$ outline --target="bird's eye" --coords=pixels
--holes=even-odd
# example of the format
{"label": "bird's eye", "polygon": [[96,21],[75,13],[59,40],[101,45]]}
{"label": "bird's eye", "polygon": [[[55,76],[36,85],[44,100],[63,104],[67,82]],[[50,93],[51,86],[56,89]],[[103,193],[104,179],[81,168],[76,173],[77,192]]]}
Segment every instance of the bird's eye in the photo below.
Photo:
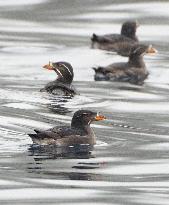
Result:
{"label": "bird's eye", "polygon": [[90,114],[87,113],[83,113],[83,115],[88,116]]}
{"label": "bird's eye", "polygon": [[61,67],[62,67],[62,64],[58,63],[58,66]]}

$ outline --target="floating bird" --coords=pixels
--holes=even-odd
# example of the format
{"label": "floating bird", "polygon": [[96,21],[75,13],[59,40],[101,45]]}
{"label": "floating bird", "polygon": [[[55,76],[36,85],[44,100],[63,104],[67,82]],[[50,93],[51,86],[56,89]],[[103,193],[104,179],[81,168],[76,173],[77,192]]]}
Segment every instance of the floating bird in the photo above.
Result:
{"label": "floating bird", "polygon": [[44,91],[55,95],[64,96],[74,96],[76,93],[75,89],[72,85],[73,77],[74,77],[73,68],[70,63],[60,61],[62,62],[54,62],[56,63],[49,62],[49,64],[44,65],[43,68],[50,70],[51,70],[55,71],[58,77],[57,79],[47,84],[44,88],[39,91],[43,92],[45,92]]}
{"label": "floating bird", "polygon": [[96,141],[95,135],[90,125],[93,121],[98,121],[106,119],[105,116],[101,115],[98,113],[87,110],[79,110],[74,113],[71,123],[71,127],[63,126],[57,126],[50,129],[44,131],[34,130],[37,134],[28,134],[31,138],[33,142],[34,143],[40,145],[54,145],[67,146],[85,144],[93,145],[97,142]]}
{"label": "floating bird", "polygon": [[121,34],[113,34],[99,35],[93,34],[93,36],[91,38],[92,44],[92,48],[96,48],[104,50],[112,51],[116,52],[120,55],[125,56],[129,56],[129,52],[131,48],[133,45],[138,43],[138,39],[136,35],[136,31],[139,25],[137,21],[128,21],[124,23],[123,24],[121,30]]}
{"label": "floating bird", "polygon": [[105,67],[103,67],[93,68],[95,72],[95,74],[94,79],[97,81],[111,81],[128,82],[132,84],[142,85],[143,84],[145,79],[148,77],[149,73],[144,62],[143,57],[146,54],[153,54],[157,53],[157,50],[150,45],[147,46],[139,44],[140,45],[137,45],[133,46],[130,52],[129,58],[128,62],[124,63],[114,63]]}

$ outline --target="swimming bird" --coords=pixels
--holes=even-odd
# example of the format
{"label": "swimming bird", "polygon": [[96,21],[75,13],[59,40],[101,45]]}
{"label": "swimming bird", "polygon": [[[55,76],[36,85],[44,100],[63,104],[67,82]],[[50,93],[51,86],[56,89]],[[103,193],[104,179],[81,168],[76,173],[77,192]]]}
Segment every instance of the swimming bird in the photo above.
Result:
{"label": "swimming bird", "polygon": [[95,72],[94,80],[99,81],[111,81],[128,82],[132,84],[142,85],[143,84],[145,79],[148,77],[149,73],[144,62],[143,57],[146,54],[153,54],[157,53],[157,50],[150,45],[146,46],[147,45],[138,44],[140,45],[134,45],[131,50],[130,53],[128,62],[124,63],[114,63],[105,67],[103,67],[93,68]]}
{"label": "swimming bird", "polygon": [[129,56],[129,52],[131,48],[133,45],[138,43],[138,39],[136,35],[136,32],[139,25],[137,21],[127,21],[123,23],[121,30],[121,34],[113,34],[99,35],[93,34],[91,38],[92,44],[92,48],[96,48],[104,50],[112,51],[116,52],[120,55],[125,56]]}
{"label": "swimming bird", "polygon": [[73,68],[70,63],[62,61],[58,62],[49,62],[49,64],[44,65],[43,68],[50,70],[51,70],[55,71],[58,77],[57,78],[57,79],[53,81],[48,83],[44,88],[39,91],[43,92],[45,92],[44,91],[55,95],[64,96],[74,96],[76,93],[74,86],[72,84],[73,79],[74,75]]}
{"label": "swimming bird", "polygon": [[44,131],[40,131],[35,129],[36,134],[28,134],[31,138],[33,142],[34,143],[40,145],[54,145],[67,146],[85,144],[93,145],[96,144],[96,140],[95,135],[90,125],[93,121],[98,121],[106,119],[105,116],[101,115],[98,113],[87,110],[79,110],[74,113],[70,126],[57,126],[50,129]]}

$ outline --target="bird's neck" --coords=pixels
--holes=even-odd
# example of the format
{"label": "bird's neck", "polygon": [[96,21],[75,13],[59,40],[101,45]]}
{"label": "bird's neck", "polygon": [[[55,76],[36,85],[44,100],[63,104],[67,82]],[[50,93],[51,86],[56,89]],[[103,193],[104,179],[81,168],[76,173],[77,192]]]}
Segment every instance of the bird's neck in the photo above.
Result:
{"label": "bird's neck", "polygon": [[72,73],[73,74],[62,72],[58,73],[58,70],[54,69],[54,70],[56,73],[58,77],[57,77],[56,81],[57,81],[64,84],[71,84],[73,80],[74,74]]}
{"label": "bird's neck", "polygon": [[136,41],[138,41],[138,39],[136,35],[134,34],[126,34],[125,36]]}
{"label": "bird's neck", "polygon": [[89,139],[90,144],[96,144],[96,138],[94,132],[90,126],[90,124],[85,124],[83,123],[79,120],[72,120],[71,127],[73,129],[79,130],[82,136],[83,136],[83,135],[88,137]]}
{"label": "bird's neck", "polygon": [[135,33],[136,32],[129,33],[128,31],[124,30],[122,30],[121,33],[121,35],[125,36],[136,41],[138,41],[138,39]]}
{"label": "bird's neck", "polygon": [[130,56],[129,59],[128,63],[130,66],[134,66],[138,68],[145,68],[146,67],[143,59],[143,56],[139,56],[133,55],[134,56]]}
{"label": "bird's neck", "polygon": [[66,84],[70,85],[72,83],[72,79],[62,78],[64,77],[60,77],[56,79],[59,83]]}
{"label": "bird's neck", "polygon": [[86,133],[88,133],[91,129],[90,124],[87,124],[81,121],[82,120],[74,119],[76,120],[72,119],[71,126],[71,128],[82,130]]}

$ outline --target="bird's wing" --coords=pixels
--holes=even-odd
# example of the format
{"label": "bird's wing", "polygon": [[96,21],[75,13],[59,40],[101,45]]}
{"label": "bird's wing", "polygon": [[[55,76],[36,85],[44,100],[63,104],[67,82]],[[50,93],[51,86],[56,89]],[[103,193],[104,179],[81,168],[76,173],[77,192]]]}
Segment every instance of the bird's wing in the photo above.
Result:
{"label": "bird's wing", "polygon": [[55,126],[57,127],[55,127],[44,131],[36,130],[36,134],[31,134],[28,136],[40,139],[49,138],[51,138],[55,140],[63,138],[69,137],[73,135],[78,136],[80,136],[80,132],[78,130],[72,129],[69,127],[64,126],[60,127]]}
{"label": "bird's wing", "polygon": [[103,68],[104,71],[103,72],[110,80],[117,81],[128,81],[129,79],[129,73],[127,72],[128,68],[127,63],[116,63],[112,64],[108,66]]}
{"label": "bird's wing", "polygon": [[96,73],[101,73],[105,75],[110,75],[108,74],[115,75],[119,73],[124,73],[127,68],[127,63],[114,63],[112,64],[111,64],[105,67],[101,67],[101,66],[97,68],[92,68],[94,69]]}
{"label": "bird's wing", "polygon": [[128,42],[132,43],[132,42],[134,43],[135,41],[134,40],[119,34],[107,34],[105,35],[97,36],[99,42],[106,43],[113,43],[111,44],[116,43],[123,43]]}
{"label": "bird's wing", "polygon": [[[62,83],[57,81],[56,79],[55,81],[51,82],[46,85],[44,89],[49,92],[51,92],[56,89],[56,90],[59,89],[64,90],[65,92],[65,89],[68,93],[72,92],[70,93],[76,94],[76,92],[73,85],[65,84]],[[43,89],[42,90],[43,92]]]}

